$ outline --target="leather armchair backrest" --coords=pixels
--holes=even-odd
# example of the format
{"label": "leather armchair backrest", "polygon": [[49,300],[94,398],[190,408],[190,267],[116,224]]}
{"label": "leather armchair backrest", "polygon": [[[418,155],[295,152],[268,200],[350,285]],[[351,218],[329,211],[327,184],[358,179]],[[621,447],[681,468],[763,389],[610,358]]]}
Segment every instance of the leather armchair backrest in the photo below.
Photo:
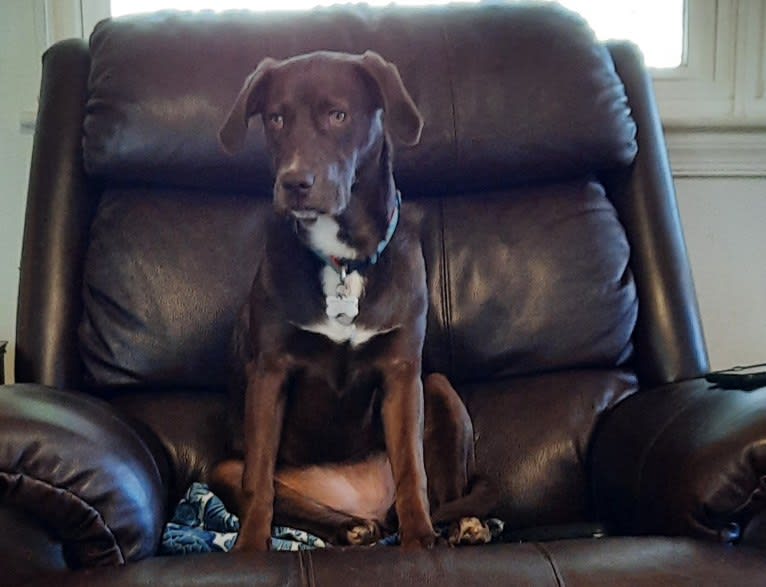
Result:
{"label": "leather armchair backrest", "polygon": [[[661,135],[635,51],[617,46],[618,63],[634,83],[627,96],[611,55],[579,19],[556,7],[511,5],[408,11],[336,8],[303,15],[191,14],[174,13],[119,19],[100,24],[91,38],[88,87],[77,90],[86,100],[66,112],[83,128],[82,151],[70,157],[86,189],[73,185],[56,206],[75,208],[60,230],[50,235],[42,215],[27,216],[19,315],[20,379],[64,385],[79,385],[78,331],[86,378],[95,385],[133,384],[219,386],[225,384],[227,335],[259,258],[262,219],[269,209],[270,177],[256,120],[243,153],[230,158],[217,146],[216,133],[245,77],[263,56],[282,57],[318,49],[359,52],[372,48],[397,64],[427,123],[421,144],[397,151],[396,174],[405,199],[423,209],[423,238],[432,296],[425,356],[427,366],[464,381],[577,367],[615,367],[631,361],[648,383],[672,380],[702,372],[706,357]],[[41,259],[61,270],[46,291],[38,291],[32,281]],[[55,118],[44,94],[41,133],[49,132]],[[47,193],[30,191],[30,210],[45,209]],[[53,343],[32,351],[55,316]],[[62,249],[47,249],[63,231],[76,245]],[[45,160],[32,166],[33,177],[45,177]],[[54,47],[45,58],[51,64],[59,49]]]}
{"label": "leather armchair backrest", "polygon": [[223,153],[217,142],[217,131],[247,76],[263,57],[281,58],[322,49],[359,53],[371,48],[396,64],[426,123],[420,146],[397,153],[397,176],[404,194],[414,197],[501,188],[536,180],[551,180],[629,164],[636,153],[635,130],[622,85],[605,47],[595,42],[583,20],[555,7],[498,5],[475,8],[391,9],[337,8],[300,15],[162,13],[152,17],[131,17],[100,23],[91,37],[92,66],[84,142],[86,167],[94,174],[119,181],[269,194],[270,176],[261,132],[250,132],[248,148],[235,158]]}

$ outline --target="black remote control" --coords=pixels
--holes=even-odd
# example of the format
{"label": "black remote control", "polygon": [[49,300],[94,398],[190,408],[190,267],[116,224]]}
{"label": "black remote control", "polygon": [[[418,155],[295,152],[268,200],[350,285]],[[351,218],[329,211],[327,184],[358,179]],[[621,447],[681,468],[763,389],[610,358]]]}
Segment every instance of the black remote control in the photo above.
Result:
{"label": "black remote control", "polygon": [[766,364],[760,364],[747,367],[735,367],[731,369],[724,370],[711,373],[706,376],[707,381],[715,384],[724,389],[736,389],[750,391],[762,387],[766,387]]}

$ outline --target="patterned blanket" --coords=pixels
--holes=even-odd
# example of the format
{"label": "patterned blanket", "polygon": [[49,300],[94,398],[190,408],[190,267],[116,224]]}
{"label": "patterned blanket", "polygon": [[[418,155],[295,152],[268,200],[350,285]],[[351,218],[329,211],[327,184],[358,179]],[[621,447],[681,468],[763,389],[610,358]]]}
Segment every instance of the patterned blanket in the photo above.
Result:
{"label": "patterned blanket", "polygon": [[[203,483],[193,483],[177,506],[173,517],[164,529],[159,552],[163,555],[173,555],[230,551],[236,541],[240,525],[237,516],[227,511],[222,501]],[[328,547],[332,546],[320,538],[298,529],[281,526],[273,526],[271,548],[277,551],[293,551]],[[493,540],[502,530],[502,521],[489,519],[488,523],[492,528]],[[394,534],[380,541],[378,545],[397,545],[399,541],[398,535]],[[436,529],[446,534],[447,527]]]}
{"label": "patterned blanket", "polygon": [[[227,511],[222,501],[203,483],[193,483],[177,506],[173,518],[165,527],[160,547],[160,554],[169,555],[229,551],[236,541],[240,525],[237,516]],[[300,530],[275,525],[272,534],[271,546],[273,550],[286,551],[320,548],[328,546],[322,539]]]}

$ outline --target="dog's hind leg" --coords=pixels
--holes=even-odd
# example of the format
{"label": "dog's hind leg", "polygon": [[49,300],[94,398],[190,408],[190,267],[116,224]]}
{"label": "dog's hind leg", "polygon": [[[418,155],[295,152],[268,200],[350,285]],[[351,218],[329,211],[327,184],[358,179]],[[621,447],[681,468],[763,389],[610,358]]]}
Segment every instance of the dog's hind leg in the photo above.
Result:
{"label": "dog's hind leg", "polygon": [[429,499],[433,524],[452,523],[449,533],[449,544],[472,544],[485,543],[491,540],[490,529],[479,519],[489,515],[496,498],[494,492],[486,481],[476,478],[475,469],[474,436],[473,426],[465,405],[445,376],[438,374],[431,374],[424,381],[425,420],[424,431],[424,457],[428,483]]}
{"label": "dog's hind leg", "polygon": [[310,498],[277,481],[275,486],[276,494],[274,508],[274,523],[299,528],[317,536],[335,545],[341,545],[364,546],[374,544],[382,538],[381,526],[375,521],[352,516],[329,507]]}
{"label": "dog's hind leg", "polygon": [[438,374],[431,374],[424,380],[424,459],[428,482],[429,501],[432,513],[437,512],[442,506],[463,497],[474,474],[475,463],[473,429],[472,422],[463,402],[445,376]]}
{"label": "dog's hind leg", "polygon": [[[375,521],[352,516],[329,507],[291,488],[277,478],[275,481],[274,524],[288,526],[303,530],[335,545],[371,545],[382,538],[381,526]],[[242,492],[242,475],[244,466],[243,461],[232,459],[218,463],[209,476],[209,484],[213,492],[220,497],[228,509],[240,516],[244,509],[244,498]]]}

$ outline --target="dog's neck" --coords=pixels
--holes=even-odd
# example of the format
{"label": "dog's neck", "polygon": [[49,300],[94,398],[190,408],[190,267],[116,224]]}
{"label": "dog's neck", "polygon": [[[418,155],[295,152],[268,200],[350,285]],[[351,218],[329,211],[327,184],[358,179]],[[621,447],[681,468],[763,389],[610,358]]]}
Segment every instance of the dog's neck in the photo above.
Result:
{"label": "dog's neck", "polygon": [[358,169],[349,204],[341,214],[335,217],[320,217],[311,228],[302,228],[298,232],[307,245],[323,258],[341,258],[360,262],[371,261],[373,265],[381,253],[381,249],[386,247],[399,220],[400,199],[393,178],[389,141],[385,139],[381,143],[377,153]]}

